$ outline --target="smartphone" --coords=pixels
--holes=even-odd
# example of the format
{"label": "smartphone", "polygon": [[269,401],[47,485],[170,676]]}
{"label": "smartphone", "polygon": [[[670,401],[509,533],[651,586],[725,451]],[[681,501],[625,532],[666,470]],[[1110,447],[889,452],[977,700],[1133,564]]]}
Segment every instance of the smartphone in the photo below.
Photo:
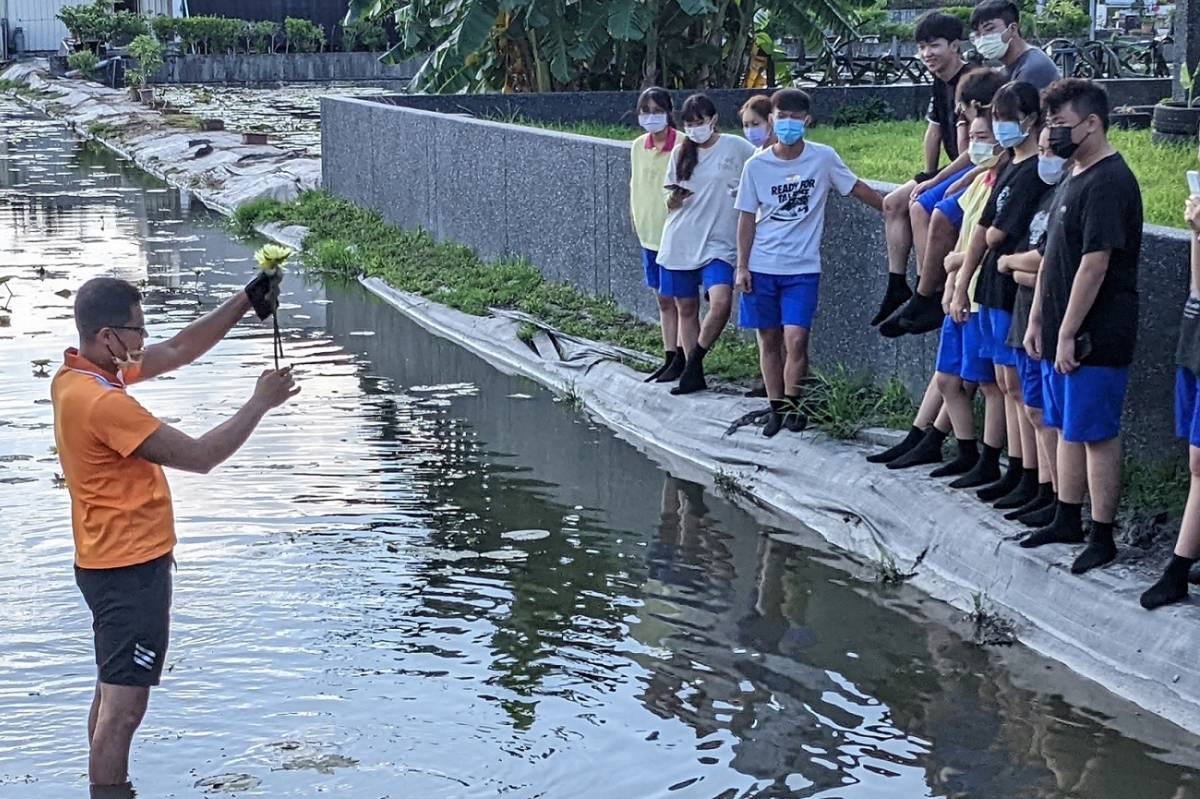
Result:
{"label": "smartphone", "polygon": [[1192,170],[1186,173],[1188,183],[1191,195],[1196,196],[1200,196],[1200,172]]}
{"label": "smartphone", "polygon": [[1075,360],[1081,362],[1091,354],[1093,350],[1090,333],[1085,332],[1077,336],[1075,340]]}

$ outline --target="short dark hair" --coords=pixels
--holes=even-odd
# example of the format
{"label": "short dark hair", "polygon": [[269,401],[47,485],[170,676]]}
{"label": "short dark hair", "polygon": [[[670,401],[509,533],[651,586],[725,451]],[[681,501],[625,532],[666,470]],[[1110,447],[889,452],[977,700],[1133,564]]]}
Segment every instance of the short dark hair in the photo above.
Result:
{"label": "short dark hair", "polygon": [[1010,0],[983,0],[973,10],[970,17],[970,28],[975,29],[993,19],[1002,19],[1006,26],[1015,23],[1019,23],[1020,17],[1020,11],[1018,5]]}
{"label": "short dark hair", "polygon": [[108,277],[98,277],[87,281],[81,286],[76,295],[74,305],[75,324],[82,341],[92,340],[102,328],[115,325],[126,325],[132,320],[132,309],[142,301],[142,295],[138,288],[127,281]]}
{"label": "short dark hair", "polygon": [[1090,80],[1075,78],[1065,78],[1054,82],[1045,91],[1043,95],[1044,112],[1047,116],[1058,113],[1064,106],[1070,105],[1083,117],[1095,114],[1100,118],[1105,132],[1109,127],[1109,100],[1106,90],[1100,85]]}
{"label": "short dark hair", "polygon": [[962,41],[964,34],[963,24],[960,18],[944,12],[936,11],[931,11],[922,15],[915,24],[915,39],[917,43],[928,42],[938,39],[944,39],[949,42]]}
{"label": "short dark hair", "polygon": [[956,102],[962,106],[972,105],[982,108],[990,106],[996,94],[1006,82],[1006,74],[1003,70],[984,67],[978,67],[970,70],[961,77],[957,85],[956,94]]}
{"label": "short dark hair", "polygon": [[992,118],[1000,117],[1018,121],[1031,115],[1035,117],[1034,127],[1041,126],[1041,99],[1038,91],[1033,84],[1023,81],[1013,81],[1002,86],[995,94],[992,104]]}
{"label": "short dark hair", "polygon": [[795,113],[809,113],[811,109],[811,96],[803,90],[792,88],[786,88],[774,92],[771,97],[771,105],[774,110]]}

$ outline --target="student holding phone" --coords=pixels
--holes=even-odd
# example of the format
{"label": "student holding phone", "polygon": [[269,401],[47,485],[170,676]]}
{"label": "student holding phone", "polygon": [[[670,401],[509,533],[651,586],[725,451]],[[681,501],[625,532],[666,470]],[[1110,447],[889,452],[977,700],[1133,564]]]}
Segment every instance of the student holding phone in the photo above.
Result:
{"label": "student holding phone", "polygon": [[[1107,564],[1117,557],[1113,534],[1121,474],[1120,422],[1138,331],[1137,272],[1142,240],[1143,214],[1140,186],[1125,161],[1108,141],[1109,105],[1105,90],[1089,80],[1066,79],[1053,83],[1043,98],[1050,128],[1049,143],[1055,155],[1074,160],[1068,178],[1059,191],[1047,231],[1046,247],[1025,339],[1026,350],[1043,364],[1044,421],[1063,432],[1058,451],[1059,497],[1053,522],[1024,538],[1021,546],[1088,543],[1071,568],[1075,574]],[[1092,524],[1085,538],[1081,512],[1085,488],[1091,496]]]}

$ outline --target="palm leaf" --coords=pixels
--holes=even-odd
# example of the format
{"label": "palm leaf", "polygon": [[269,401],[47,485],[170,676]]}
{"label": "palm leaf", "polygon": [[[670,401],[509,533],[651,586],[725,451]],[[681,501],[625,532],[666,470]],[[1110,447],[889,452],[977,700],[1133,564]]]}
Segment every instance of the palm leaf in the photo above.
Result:
{"label": "palm leaf", "polygon": [[346,14],[342,25],[348,25],[365,18],[371,18],[380,16],[383,12],[383,0],[349,0]]}
{"label": "palm leaf", "polygon": [[651,21],[650,16],[641,0],[612,0],[608,14],[608,31],[613,38],[620,41],[633,41],[640,40],[644,35]]}

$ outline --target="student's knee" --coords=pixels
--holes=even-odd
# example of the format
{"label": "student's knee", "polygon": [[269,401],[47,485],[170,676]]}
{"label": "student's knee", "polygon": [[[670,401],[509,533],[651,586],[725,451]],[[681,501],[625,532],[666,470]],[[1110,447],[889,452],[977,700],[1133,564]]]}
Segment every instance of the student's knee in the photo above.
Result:
{"label": "student's knee", "polygon": [[1044,428],[1044,423],[1042,410],[1034,407],[1025,406],[1024,410],[1026,417],[1034,428],[1039,431]]}
{"label": "student's knee", "polygon": [[771,353],[778,353],[783,343],[783,337],[782,330],[778,328],[764,328],[757,331],[757,336],[760,348]]}
{"label": "student's knee", "polygon": [[699,309],[699,299],[696,297],[682,297],[674,299],[675,307],[681,316],[694,316],[698,315]]}
{"label": "student's knee", "polygon": [[1194,478],[1200,478],[1200,447],[1189,447],[1189,467],[1190,475]]}
{"label": "student's knee", "polygon": [[937,372],[934,379],[936,388],[943,398],[961,393],[962,389],[962,382],[960,377],[953,374],[942,372]]}
{"label": "student's knee", "polygon": [[910,198],[914,186],[911,182],[898,188],[885,196],[883,204],[884,215],[890,218],[904,217],[908,215]]}
{"label": "student's knee", "polygon": [[732,303],[731,292],[712,290],[709,295],[709,313],[714,314],[727,316],[731,313]]}
{"label": "student's knee", "polygon": [[656,295],[660,312],[671,313],[676,310],[676,301],[674,298],[661,294]]}
{"label": "student's knee", "polygon": [[930,239],[937,239],[955,241],[958,235],[958,230],[954,222],[939,209],[935,209],[930,220],[929,233]]}
{"label": "student's knee", "polygon": [[809,337],[809,329],[797,326],[789,326],[784,328],[784,342],[789,356],[801,356],[806,357]]}
{"label": "student's knee", "polygon": [[993,382],[979,384],[980,390],[986,399],[991,400],[1002,399],[1004,395],[1002,390],[999,385]]}

